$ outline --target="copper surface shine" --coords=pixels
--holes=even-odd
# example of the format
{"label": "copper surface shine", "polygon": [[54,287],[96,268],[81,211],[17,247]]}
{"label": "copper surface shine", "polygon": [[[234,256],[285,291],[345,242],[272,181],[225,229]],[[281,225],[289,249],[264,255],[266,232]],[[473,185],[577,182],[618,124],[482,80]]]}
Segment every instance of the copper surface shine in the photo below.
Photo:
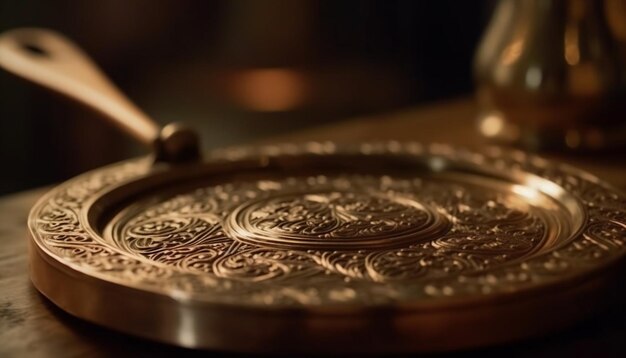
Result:
{"label": "copper surface shine", "polygon": [[[392,142],[332,146],[320,153],[320,143],[227,149],[211,153],[205,161],[172,169],[152,166],[150,158],[132,160],[87,173],[55,188],[34,207],[29,219],[34,285],[54,302],[74,315],[126,332],[184,346],[249,351],[308,351],[303,347],[316,343],[316,350],[379,351],[445,350],[502,342],[550,330],[585,316],[587,312],[569,307],[593,296],[598,304],[607,279],[624,254],[626,234],[626,197],[587,173],[518,152],[473,153],[443,145]],[[383,335],[371,344],[355,345],[357,337],[365,338],[374,332]],[[236,329],[232,326],[272,327],[259,338],[257,329]],[[467,324],[480,328],[468,333]]]}
{"label": "copper surface shine", "polygon": [[[122,332],[187,347],[254,352],[392,352],[449,350],[497,344],[552,331],[585,317],[604,304],[621,273],[626,249],[626,196],[588,173],[521,152],[493,148],[478,154],[447,145],[391,142],[344,144],[325,142],[230,148],[200,155],[196,133],[178,124],[159,127],[126,99],[76,46],[60,35],[45,29],[19,29],[0,35],[0,66],[37,84],[63,94],[98,111],[154,150],[152,156],[130,160],[85,173],[54,188],[35,204],[28,218],[31,278],[36,288],[56,305],[75,316]],[[26,51],[35,45],[45,56]]]}

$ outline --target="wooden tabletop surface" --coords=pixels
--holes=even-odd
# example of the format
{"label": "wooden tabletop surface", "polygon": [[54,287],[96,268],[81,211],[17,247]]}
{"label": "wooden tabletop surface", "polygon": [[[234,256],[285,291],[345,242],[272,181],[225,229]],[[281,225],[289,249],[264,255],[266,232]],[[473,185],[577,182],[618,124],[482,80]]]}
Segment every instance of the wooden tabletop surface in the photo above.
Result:
{"label": "wooden tabletop surface", "polygon": [[[156,356],[185,355],[222,356],[226,353],[192,351],[129,337],[82,321],[62,312],[43,298],[30,284],[28,276],[26,219],[30,208],[47,189],[43,188],[6,196],[0,199],[0,357],[51,357]],[[472,100],[463,99],[384,115],[359,118],[270,139],[266,141],[279,142],[310,140],[328,140],[347,141],[396,139],[401,141],[414,140],[425,142],[446,142],[472,148],[477,148],[486,145],[477,135],[473,127],[476,104]],[[608,306],[594,317],[556,334],[550,336],[503,346],[461,353],[487,357],[494,356],[559,356],[563,355],[624,356],[626,349],[626,309],[621,306]],[[586,170],[622,189],[626,189],[626,161],[618,155],[612,156],[578,156],[562,154],[553,154],[546,157],[570,163]]]}

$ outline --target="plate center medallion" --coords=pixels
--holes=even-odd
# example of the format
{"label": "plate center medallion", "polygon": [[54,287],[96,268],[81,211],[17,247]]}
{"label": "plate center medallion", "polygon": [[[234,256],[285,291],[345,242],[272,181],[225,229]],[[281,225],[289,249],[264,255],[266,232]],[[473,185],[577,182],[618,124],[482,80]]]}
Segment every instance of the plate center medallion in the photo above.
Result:
{"label": "plate center medallion", "polygon": [[249,244],[287,249],[366,249],[398,246],[434,238],[448,230],[450,224],[444,216],[412,199],[381,193],[329,190],[330,191],[310,192],[279,193],[249,201],[235,208],[225,222],[225,231],[234,239]]}

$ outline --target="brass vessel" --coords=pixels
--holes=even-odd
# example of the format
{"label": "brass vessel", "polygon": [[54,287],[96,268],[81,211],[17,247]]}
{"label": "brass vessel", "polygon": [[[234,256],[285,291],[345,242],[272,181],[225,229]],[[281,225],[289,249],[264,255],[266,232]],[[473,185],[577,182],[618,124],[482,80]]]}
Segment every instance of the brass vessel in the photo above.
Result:
{"label": "brass vessel", "polygon": [[[478,122],[479,131],[486,137],[501,142],[519,144],[529,149],[573,149],[591,150],[623,147],[626,143],[626,66],[610,21],[607,17],[612,1],[554,0],[501,0],[498,5],[477,52],[475,60],[475,73],[480,111]],[[626,9],[621,9],[621,21],[626,21]],[[616,12],[611,16],[619,19],[620,13]]]}

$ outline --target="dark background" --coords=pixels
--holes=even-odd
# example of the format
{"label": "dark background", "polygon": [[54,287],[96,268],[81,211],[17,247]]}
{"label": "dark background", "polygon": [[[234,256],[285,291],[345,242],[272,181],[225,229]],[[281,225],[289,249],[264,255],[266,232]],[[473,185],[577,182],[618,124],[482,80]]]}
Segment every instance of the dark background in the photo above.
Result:
{"label": "dark background", "polygon": [[[493,7],[493,1],[398,1],[345,1],[278,0],[198,1],[164,0],[50,1],[0,0],[0,31],[25,26],[52,28],[67,35],[85,49],[130,98],[160,123],[183,120],[199,130],[206,148],[249,142],[256,139],[354,116],[396,109],[429,101],[434,101],[472,93],[471,63],[475,48]],[[0,76],[0,159],[4,168],[0,188],[2,194],[63,180],[89,169],[146,152],[128,138],[90,112],[2,72]]]}

